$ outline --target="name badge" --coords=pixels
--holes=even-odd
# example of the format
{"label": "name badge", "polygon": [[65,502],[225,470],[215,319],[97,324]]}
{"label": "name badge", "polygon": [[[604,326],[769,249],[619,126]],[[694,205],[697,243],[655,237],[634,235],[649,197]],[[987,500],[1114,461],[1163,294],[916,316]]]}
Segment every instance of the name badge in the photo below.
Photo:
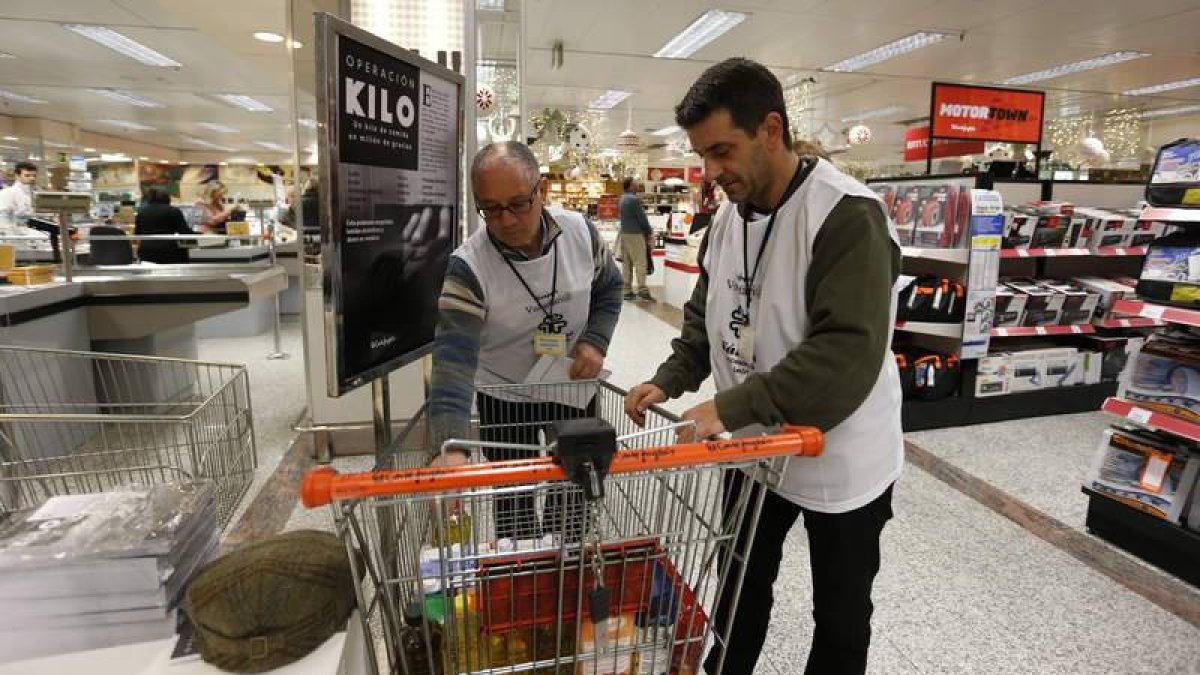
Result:
{"label": "name badge", "polygon": [[738,343],[738,353],[745,361],[753,363],[754,359],[755,329],[748,325],[741,328]]}
{"label": "name badge", "polygon": [[537,356],[565,356],[567,351],[567,340],[566,335],[559,333],[550,333],[542,331],[536,331],[534,334],[534,351]]}

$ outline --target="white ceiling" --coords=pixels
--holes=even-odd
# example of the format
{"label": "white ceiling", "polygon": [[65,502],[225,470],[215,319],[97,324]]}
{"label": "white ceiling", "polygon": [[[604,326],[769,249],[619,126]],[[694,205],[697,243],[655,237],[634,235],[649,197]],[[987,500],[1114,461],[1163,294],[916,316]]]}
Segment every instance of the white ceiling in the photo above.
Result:
{"label": "white ceiling", "polygon": [[[892,117],[868,122],[875,132],[873,144],[855,149],[856,157],[898,158],[904,127],[897,122],[926,115],[931,80],[985,83],[1108,52],[1133,48],[1153,53],[1152,57],[1034,85],[1049,91],[1048,116],[1067,104],[1088,110],[1200,103],[1200,87],[1135,99],[1118,96],[1127,89],[1200,76],[1200,52],[1194,45],[1200,22],[1200,0],[729,0],[719,3],[702,0],[526,0],[526,108],[581,107],[608,88],[635,92],[628,102],[637,131],[671,125],[673,107],[706,66],[729,56],[748,56],[769,65],[782,79],[797,74],[815,76],[813,123],[843,129],[845,116],[893,104],[905,108]],[[250,34],[259,29],[285,33],[287,0],[1,0],[0,5],[0,49],[18,58],[0,59],[0,87],[50,102],[44,106],[0,100],[0,117],[35,117],[67,123],[78,130],[53,137],[64,125],[48,125],[42,135],[61,142],[102,144],[104,136],[147,142],[178,160],[210,161],[227,156],[187,144],[184,135],[235,148],[235,155],[277,162],[284,156],[257,147],[256,140],[290,146],[293,133],[288,123],[290,72],[285,46],[255,41]],[[749,13],[747,20],[688,60],[656,59],[648,56],[704,11],[715,7]],[[956,32],[962,36],[853,74],[825,73],[819,68],[922,29]],[[61,28],[64,21],[108,25],[184,64],[178,71],[145,66]],[[299,105],[307,117],[313,113],[311,10],[335,8],[338,0],[297,0],[296,35],[305,45],[298,52]],[[480,12],[480,36],[490,58],[511,59],[517,57],[519,1],[508,0],[508,12]],[[145,110],[87,93],[89,87],[114,87],[165,103],[167,107]],[[269,114],[243,112],[213,98],[216,93],[244,93],[276,108]],[[1155,122],[1162,134],[1200,133],[1200,116]],[[623,104],[595,134],[603,140],[625,128],[626,108]],[[155,131],[129,132],[100,121],[119,118],[155,127]],[[552,70],[550,47],[558,39],[565,45],[564,66]],[[220,134],[196,125],[212,121],[238,129],[236,134]],[[314,132],[301,129],[301,146],[311,144]]]}

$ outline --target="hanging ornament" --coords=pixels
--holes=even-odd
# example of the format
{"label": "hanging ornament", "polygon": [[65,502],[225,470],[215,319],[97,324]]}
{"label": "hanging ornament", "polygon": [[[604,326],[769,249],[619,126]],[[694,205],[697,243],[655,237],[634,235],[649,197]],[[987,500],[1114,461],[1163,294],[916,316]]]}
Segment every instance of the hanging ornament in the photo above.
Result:
{"label": "hanging ornament", "polygon": [[587,152],[590,147],[592,138],[591,133],[587,128],[581,124],[577,124],[567,133],[567,143],[570,148],[577,156],[581,157],[586,156]]}
{"label": "hanging ornament", "polygon": [[862,145],[870,142],[872,138],[872,133],[869,127],[861,123],[850,128],[847,134],[848,142],[852,145]]}
{"label": "hanging ornament", "polygon": [[1001,142],[985,144],[985,155],[993,160],[1006,161],[1012,160],[1014,156],[1013,148],[1010,144]]}
{"label": "hanging ornament", "polygon": [[617,148],[621,153],[627,154],[637,151],[641,146],[641,140],[636,132],[632,130],[633,125],[632,120],[632,107],[630,103],[627,103],[627,118],[625,130],[619,134],[616,144]]}
{"label": "hanging ornament", "polygon": [[488,115],[494,110],[496,101],[496,95],[492,88],[486,85],[483,85],[478,88],[475,96],[475,100],[479,114],[484,115]]}
{"label": "hanging ornament", "polygon": [[488,120],[488,132],[492,143],[513,140],[518,128],[519,115],[513,115],[501,116],[497,115]]}

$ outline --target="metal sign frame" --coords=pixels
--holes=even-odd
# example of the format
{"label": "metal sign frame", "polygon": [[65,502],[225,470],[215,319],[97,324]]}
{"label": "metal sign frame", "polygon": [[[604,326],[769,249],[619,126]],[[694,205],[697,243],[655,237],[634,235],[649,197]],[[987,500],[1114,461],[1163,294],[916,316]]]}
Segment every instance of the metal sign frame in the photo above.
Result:
{"label": "metal sign frame", "polygon": [[934,136],[935,122],[936,94],[938,87],[948,87],[1039,95],[1040,101],[1038,138],[1036,142],[1035,161],[1035,174],[1040,175],[1040,168],[1042,144],[1045,133],[1045,102],[1046,96],[1044,91],[985,86],[947,82],[933,81],[931,85],[929,112],[929,128],[928,143],[929,151],[926,161],[926,175],[932,174],[933,153],[932,151],[935,140],[981,140],[985,142],[1006,142],[1023,143],[1028,145],[1028,141],[1014,141],[1003,138],[992,138],[986,139],[940,136]]}

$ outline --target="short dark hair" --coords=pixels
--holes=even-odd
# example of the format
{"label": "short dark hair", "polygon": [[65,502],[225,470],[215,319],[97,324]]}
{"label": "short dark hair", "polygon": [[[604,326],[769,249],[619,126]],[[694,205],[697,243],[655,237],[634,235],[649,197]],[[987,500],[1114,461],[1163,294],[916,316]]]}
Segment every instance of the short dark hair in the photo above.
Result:
{"label": "short dark hair", "polygon": [[623,179],[623,189],[626,193],[630,191],[635,180],[633,177],[627,177]]}
{"label": "short dark hair", "polygon": [[786,107],[780,82],[766,67],[752,60],[738,57],[728,59],[710,67],[694,82],[683,99],[675,108],[676,123],[686,129],[697,125],[714,113],[723,109],[729,111],[734,126],[750,134],[754,134],[770,112],[776,112],[781,116],[783,123],[783,141],[789,148],[792,144]]}
{"label": "short dark hair", "polygon": [[144,199],[146,203],[157,204],[170,204],[171,199],[169,192],[160,188],[152,187],[146,189],[144,193]]}
{"label": "short dark hair", "polygon": [[38,167],[34,164],[26,161],[21,161],[16,163],[14,168],[17,175],[24,171],[32,171],[36,173],[38,171]]}

